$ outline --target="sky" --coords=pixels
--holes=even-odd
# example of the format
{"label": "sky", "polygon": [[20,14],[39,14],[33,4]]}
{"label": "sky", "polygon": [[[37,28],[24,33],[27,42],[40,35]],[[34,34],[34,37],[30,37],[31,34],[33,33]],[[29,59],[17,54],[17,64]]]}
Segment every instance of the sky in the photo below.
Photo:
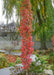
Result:
{"label": "sky", "polygon": [[[0,0],[0,25],[2,23],[6,24],[7,23],[7,19],[5,18],[5,15],[2,15],[2,12],[3,10],[2,9],[3,9],[3,0]],[[15,10],[14,10],[14,13],[12,19],[8,21],[8,23],[11,23],[13,20],[16,22]],[[54,8],[54,5],[52,1],[52,4]],[[53,1],[53,0],[52,0]]]}
{"label": "sky", "polygon": [[[5,25],[7,23],[7,19],[6,20],[5,15],[3,15],[2,11],[3,13],[3,0],[0,0],[0,24],[4,23]],[[14,12],[12,19],[8,21],[8,23],[10,23],[14,20],[16,22],[15,9]]]}

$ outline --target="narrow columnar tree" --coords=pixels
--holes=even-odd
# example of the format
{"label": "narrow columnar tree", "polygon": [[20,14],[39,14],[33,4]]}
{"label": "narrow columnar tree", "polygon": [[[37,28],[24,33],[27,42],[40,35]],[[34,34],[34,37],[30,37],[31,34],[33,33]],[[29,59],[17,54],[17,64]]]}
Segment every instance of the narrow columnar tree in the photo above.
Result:
{"label": "narrow columnar tree", "polygon": [[[33,18],[31,8],[30,0],[4,0],[4,13],[6,13],[7,20],[8,19],[10,19],[13,13],[13,8],[17,9],[16,10],[16,14],[18,17],[19,15],[21,19],[20,25],[21,23],[20,29],[19,27],[20,34],[22,37],[22,49],[21,47],[22,55],[21,55],[23,66],[24,64],[24,69],[28,69],[29,68],[32,61],[32,58],[31,60],[30,55],[32,55],[34,49],[31,47],[33,46],[32,37],[31,35],[33,30],[32,29],[32,22]],[[22,15],[20,15],[20,14],[21,14]]]}
{"label": "narrow columnar tree", "polygon": [[21,56],[22,64],[24,65],[23,69],[29,69],[30,67],[30,63],[31,65],[32,59],[31,60],[30,55],[32,55],[34,48],[32,48],[32,47],[34,43],[32,41],[32,35],[31,37],[32,31],[32,22],[33,18],[31,8],[30,0],[26,0],[22,1],[22,2],[20,10],[22,18],[21,21],[21,25],[19,29],[20,33],[20,34],[22,37],[22,46],[21,50],[22,52]]}

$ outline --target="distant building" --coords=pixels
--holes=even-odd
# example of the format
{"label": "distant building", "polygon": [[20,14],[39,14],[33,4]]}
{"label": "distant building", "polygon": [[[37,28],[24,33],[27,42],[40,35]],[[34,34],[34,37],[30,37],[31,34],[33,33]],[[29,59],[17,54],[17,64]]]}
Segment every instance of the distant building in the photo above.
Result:
{"label": "distant building", "polygon": [[16,32],[17,28],[17,24],[15,22],[11,22],[13,23],[10,23],[6,25],[0,25],[0,32]]}
{"label": "distant building", "polygon": [[0,25],[0,37],[5,37],[10,39],[14,37],[16,33],[17,29],[17,24],[15,22],[11,22],[13,23],[10,23],[6,25],[2,24],[4,25]]}

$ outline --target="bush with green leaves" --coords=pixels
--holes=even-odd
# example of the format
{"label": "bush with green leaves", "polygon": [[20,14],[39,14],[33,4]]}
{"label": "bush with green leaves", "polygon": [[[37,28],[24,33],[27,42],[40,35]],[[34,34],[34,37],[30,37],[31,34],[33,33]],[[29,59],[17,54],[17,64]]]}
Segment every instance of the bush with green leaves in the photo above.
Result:
{"label": "bush with green leaves", "polygon": [[9,67],[15,66],[16,64],[12,62],[10,64],[9,62]]}
{"label": "bush with green leaves", "polygon": [[22,61],[20,60],[16,60],[16,64],[22,63]]}
{"label": "bush with green leaves", "polygon": [[51,68],[53,71],[53,75],[54,75],[54,63],[51,67]]}
{"label": "bush with green leaves", "polygon": [[[48,62],[49,61],[45,60],[44,55],[43,58],[39,57],[39,55],[37,55],[38,59],[36,59],[36,61],[31,63],[30,71],[34,73],[43,73],[44,69],[46,68],[46,64],[48,64]],[[41,64],[38,63],[37,65],[37,63],[39,60]],[[46,57],[47,60],[49,58]]]}
{"label": "bush with green leaves", "polygon": [[3,68],[8,66],[6,57],[0,57],[0,68]]}

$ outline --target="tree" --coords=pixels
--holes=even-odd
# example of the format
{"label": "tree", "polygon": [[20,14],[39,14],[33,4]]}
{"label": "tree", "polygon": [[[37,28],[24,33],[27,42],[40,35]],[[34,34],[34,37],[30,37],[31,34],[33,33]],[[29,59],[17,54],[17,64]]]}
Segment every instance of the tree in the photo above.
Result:
{"label": "tree", "polygon": [[21,50],[22,52],[21,56],[22,60],[22,64],[25,66],[23,68],[26,70],[30,68],[30,63],[31,65],[32,59],[30,58],[30,54],[31,56],[34,50],[35,49],[31,47],[33,46],[32,38],[31,33],[32,35],[32,22],[33,18],[31,8],[30,0],[25,0],[23,1],[22,2],[22,6],[21,4],[20,12],[22,17],[21,24],[20,29],[19,27],[20,34],[22,37],[22,46]]}
{"label": "tree", "polygon": [[4,4],[3,9],[4,7],[3,12],[3,14],[6,14],[7,21],[9,18],[10,20],[13,15],[13,12],[15,8],[16,10],[16,14],[17,18],[16,16],[17,20],[19,16],[20,18],[20,14],[19,11],[20,13],[20,8],[21,0],[4,0],[3,2]]}
{"label": "tree", "polygon": [[[3,6],[3,15],[4,13],[7,19],[7,24],[8,22],[8,20],[11,19],[12,15],[13,17],[14,8],[16,10],[16,14],[17,22],[17,28],[19,27],[20,23],[19,24],[20,12],[21,0],[3,0],[4,5]],[[19,36],[18,38],[19,33],[18,28],[15,33],[15,29],[13,32],[10,30],[11,34],[10,32],[10,36],[12,43],[12,44],[16,45],[17,44],[18,45]],[[14,38],[13,36],[14,34]],[[17,39],[17,43],[16,41]],[[14,23],[13,22],[13,24],[14,24]],[[16,42],[16,43],[15,44],[15,42]]]}
{"label": "tree", "polygon": [[54,11],[51,0],[31,0],[32,8],[34,15],[33,27],[34,29],[34,34],[37,34],[40,39],[41,43],[41,49],[47,49],[46,45],[46,41],[51,38],[49,37],[53,35],[50,34],[50,30],[51,32],[53,27],[52,25],[54,24],[53,19],[54,18],[53,15],[53,11]]}
{"label": "tree", "polygon": [[[21,26],[19,28],[20,34],[22,37],[22,46],[21,50],[22,52],[21,56],[22,60],[22,64],[24,65],[24,69],[26,69],[26,70],[30,68],[30,63],[31,65],[32,59],[30,58],[30,54],[31,56],[34,50],[35,49],[31,47],[33,46],[32,38],[31,33],[32,35],[32,22],[33,18],[31,8],[30,0],[22,0],[22,3],[21,0],[5,0],[4,3],[4,11],[6,12],[6,16],[7,18],[11,18],[11,17],[13,13],[13,7],[15,7],[17,16],[19,16],[19,12],[20,14],[21,18],[20,16],[21,20],[20,22]],[[21,3],[21,7],[20,5]]]}

